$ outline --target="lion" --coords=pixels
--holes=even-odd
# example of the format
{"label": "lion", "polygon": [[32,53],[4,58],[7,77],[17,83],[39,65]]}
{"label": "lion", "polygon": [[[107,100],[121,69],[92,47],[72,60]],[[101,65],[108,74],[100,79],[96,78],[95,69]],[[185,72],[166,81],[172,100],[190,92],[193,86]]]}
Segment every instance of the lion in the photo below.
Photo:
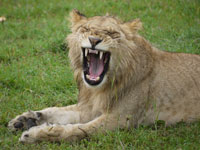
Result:
{"label": "lion", "polygon": [[10,121],[8,126],[12,131],[21,130],[25,130],[18,141],[25,143],[32,143],[42,141],[77,141],[94,134],[100,131],[104,133],[108,130],[114,130],[120,128],[133,128],[139,125],[149,125],[153,124],[158,120],[164,120],[166,125],[172,125],[178,122],[183,121],[188,123],[196,121],[200,118],[200,56],[194,54],[176,53],[161,51],[154,47],[137,32],[142,28],[142,24],[139,19],[127,22],[123,22],[119,19],[110,15],[102,16],[97,16],[89,18],[82,14],[77,10],[73,10],[70,14],[71,18],[71,33],[66,37],[69,49],[69,56],[74,73],[74,77],[77,83],[79,92],[78,97],[78,103],[76,104],[64,107],[53,107],[38,111],[30,111],[22,114]]}

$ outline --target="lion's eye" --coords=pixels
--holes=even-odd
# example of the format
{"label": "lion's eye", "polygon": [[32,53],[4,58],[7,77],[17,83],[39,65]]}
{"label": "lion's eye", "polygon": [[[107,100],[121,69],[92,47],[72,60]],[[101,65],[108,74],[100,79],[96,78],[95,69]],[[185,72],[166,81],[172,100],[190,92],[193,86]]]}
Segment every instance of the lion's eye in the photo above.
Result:
{"label": "lion's eye", "polygon": [[89,32],[89,29],[85,27],[82,27],[80,30],[80,32],[84,33],[85,32]]}
{"label": "lion's eye", "polygon": [[120,37],[120,33],[115,31],[105,31],[107,35],[109,35],[111,38],[116,39],[114,38],[119,38]]}
{"label": "lion's eye", "polygon": [[112,32],[111,34],[110,32],[110,36],[113,38],[119,38],[120,37],[120,33],[116,32]]}

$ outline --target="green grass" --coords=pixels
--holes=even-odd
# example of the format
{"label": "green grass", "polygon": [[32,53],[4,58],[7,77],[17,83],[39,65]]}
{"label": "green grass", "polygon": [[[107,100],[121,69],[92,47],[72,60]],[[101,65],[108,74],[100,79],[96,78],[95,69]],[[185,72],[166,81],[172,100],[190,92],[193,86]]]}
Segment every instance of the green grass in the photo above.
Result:
{"label": "green grass", "polygon": [[189,125],[182,123],[172,127],[167,128],[163,126],[159,128],[141,126],[141,127],[129,131],[125,130],[117,130],[114,132],[109,132],[105,135],[98,134],[94,136],[89,140],[83,140],[79,143],[70,144],[65,142],[59,144],[55,143],[45,143],[26,145],[18,143],[21,132],[14,134],[9,131],[6,126],[9,120],[21,113],[30,109],[35,110],[41,109],[52,106],[63,106],[75,103],[77,102],[77,91],[75,81],[74,83],[72,72],[69,66],[68,54],[64,44],[64,39],[70,32],[67,19],[69,11],[76,8],[88,16],[103,15],[108,12],[126,21],[136,18],[140,18],[143,22],[144,28],[140,33],[154,45],[163,50],[177,52],[183,52],[200,54],[200,0],[137,0],[133,1],[129,0],[105,0],[101,1],[97,0],[86,0],[82,1],[76,0],[65,0],[60,1],[54,0],[0,0],[0,16],[6,16],[7,20],[4,24],[0,24],[0,149],[4,150],[11,149],[21,150],[68,149],[143,149],[147,150],[162,149],[193,149],[200,149],[200,122],[194,123]]}

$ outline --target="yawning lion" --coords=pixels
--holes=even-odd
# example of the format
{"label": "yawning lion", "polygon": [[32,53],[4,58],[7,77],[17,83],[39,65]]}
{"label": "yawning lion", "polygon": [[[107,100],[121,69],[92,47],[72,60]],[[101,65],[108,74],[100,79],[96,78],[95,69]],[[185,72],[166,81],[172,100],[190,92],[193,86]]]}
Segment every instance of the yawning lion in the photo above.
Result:
{"label": "yawning lion", "polygon": [[173,53],[161,51],[154,47],[136,32],[143,26],[139,19],[128,22],[122,22],[117,18],[109,16],[97,16],[88,18],[79,12],[75,10],[71,12],[71,33],[67,38],[69,49],[69,56],[75,79],[77,82],[79,91],[78,100],[78,104],[65,107],[55,107],[49,108],[39,111],[30,111],[18,116],[9,122],[9,128],[13,130],[26,129],[30,129],[22,133],[20,141],[30,143],[38,141],[58,141],[63,140],[70,141],[79,140],[98,131],[113,130],[117,128],[126,128],[135,127],[141,124],[151,125],[157,120],[164,120],[167,126],[181,121],[190,122],[194,121],[200,118],[200,56],[198,55],[179,53]]}

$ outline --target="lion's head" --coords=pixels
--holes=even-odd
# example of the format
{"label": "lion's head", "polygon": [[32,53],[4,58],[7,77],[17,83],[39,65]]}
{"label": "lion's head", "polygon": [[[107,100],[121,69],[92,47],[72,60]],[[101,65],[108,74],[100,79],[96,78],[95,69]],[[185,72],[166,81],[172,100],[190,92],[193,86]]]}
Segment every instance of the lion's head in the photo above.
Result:
{"label": "lion's head", "polygon": [[[137,40],[134,42],[135,37],[137,37],[137,32],[142,26],[141,22],[137,19],[129,22],[123,23],[118,19],[114,17],[108,16],[97,16],[89,18],[74,9],[70,14],[71,18],[71,29],[72,33],[67,37],[68,45],[70,50],[69,55],[73,69],[74,69],[76,80],[83,80],[85,84],[93,87],[97,86],[101,86],[107,84],[107,83],[112,84],[112,82],[118,83],[122,81],[119,80],[125,80],[128,82],[132,75],[138,71],[140,66],[136,65],[142,60],[139,60],[143,57],[141,53],[144,53],[144,50],[141,50],[143,45],[139,46]],[[143,65],[146,61],[144,59]]]}

